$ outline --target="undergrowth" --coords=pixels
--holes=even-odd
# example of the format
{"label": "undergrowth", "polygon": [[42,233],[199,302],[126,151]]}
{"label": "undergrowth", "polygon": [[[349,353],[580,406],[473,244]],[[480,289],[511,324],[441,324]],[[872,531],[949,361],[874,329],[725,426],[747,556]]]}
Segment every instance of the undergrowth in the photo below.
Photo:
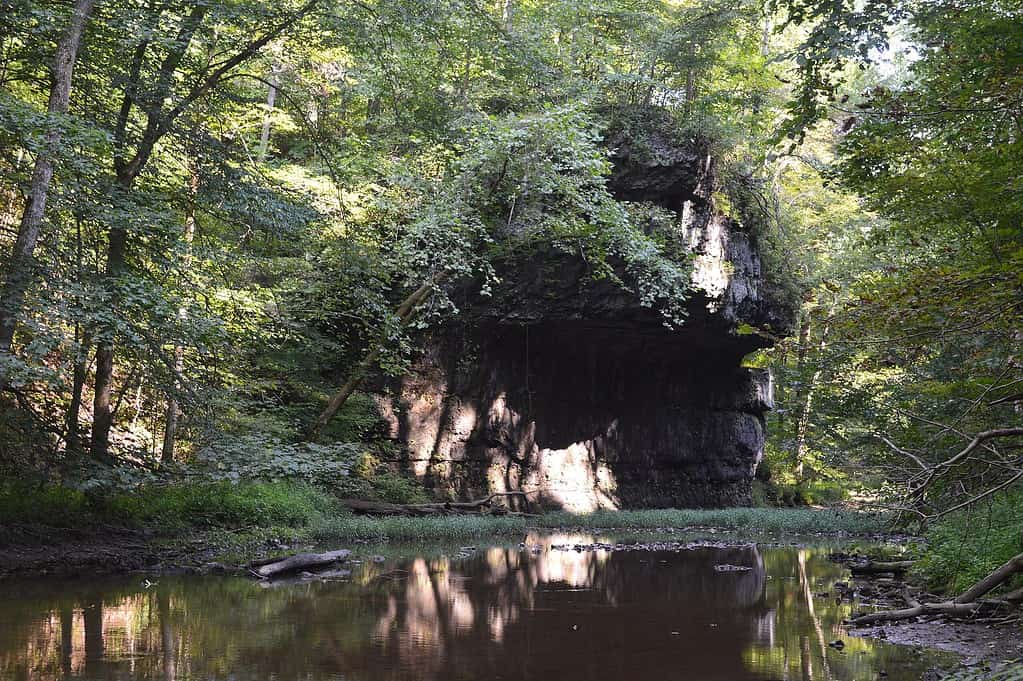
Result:
{"label": "undergrowth", "polygon": [[185,485],[146,487],[130,492],[111,492],[97,494],[60,486],[31,486],[12,483],[0,486],[0,525],[29,524],[80,530],[108,526],[144,529],[165,533],[194,528],[229,527],[304,527],[338,511],[337,501],[330,495],[309,485],[289,482],[250,482],[234,484],[229,482],[211,482]]}
{"label": "undergrowth", "polygon": [[82,529],[113,526],[154,530],[167,535],[192,528],[215,529],[293,528],[299,536],[315,540],[420,539],[475,537],[524,532],[531,528],[645,529],[711,527],[746,533],[833,533],[864,534],[884,531],[884,516],[836,510],[745,508],[714,510],[670,510],[602,511],[581,515],[557,511],[538,516],[458,516],[415,518],[402,517],[372,518],[351,516],[330,493],[305,484],[290,482],[215,482],[202,484],[151,486],[128,492],[94,494],[62,487],[7,484],[0,487],[0,523],[40,524],[52,527]]}
{"label": "undergrowth", "polygon": [[931,527],[926,534],[928,545],[923,555],[914,567],[914,574],[930,589],[937,592],[960,593],[1023,550],[1023,490],[1010,493],[994,495],[985,503],[951,515]]}

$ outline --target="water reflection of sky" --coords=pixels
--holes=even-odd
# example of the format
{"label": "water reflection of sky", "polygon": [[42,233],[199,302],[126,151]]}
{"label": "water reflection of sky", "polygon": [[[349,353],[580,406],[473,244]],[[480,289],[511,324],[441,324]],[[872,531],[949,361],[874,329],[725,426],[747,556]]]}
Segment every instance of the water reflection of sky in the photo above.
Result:
{"label": "water reflection of sky", "polygon": [[[469,558],[425,557],[359,565],[348,582],[302,583],[265,588],[240,578],[163,578],[146,590],[137,577],[101,582],[0,584],[0,678],[48,681],[61,678],[170,680],[215,679],[345,680],[362,681],[505,679],[757,680],[790,679],[821,681],[875,678],[882,669],[890,680],[915,679],[938,660],[879,642],[846,638],[840,623],[853,606],[824,595],[842,575],[823,550],[788,548],[700,548],[675,552],[551,550],[552,545],[588,544],[594,539],[586,534],[527,537],[526,546],[482,548]],[[715,572],[720,563],[748,567],[744,571]],[[839,637],[847,643],[842,652],[827,645]]]}

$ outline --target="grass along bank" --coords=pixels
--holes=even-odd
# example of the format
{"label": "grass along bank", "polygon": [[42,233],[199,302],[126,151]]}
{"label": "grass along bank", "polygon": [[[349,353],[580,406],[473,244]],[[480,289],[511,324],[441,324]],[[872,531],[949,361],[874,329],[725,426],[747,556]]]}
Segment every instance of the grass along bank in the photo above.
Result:
{"label": "grass along bank", "polygon": [[334,496],[315,487],[298,483],[243,482],[161,486],[128,492],[88,494],[64,488],[11,486],[0,487],[0,575],[81,574],[132,571],[210,570],[214,564],[241,565],[255,557],[304,550],[314,547],[348,548],[358,544],[376,545],[372,552],[484,541],[519,543],[530,531],[637,532],[653,537],[666,531],[718,529],[747,537],[869,535],[885,531],[882,518],[849,510],[742,508],[717,510],[666,510],[608,511],[579,515],[554,511],[537,516],[459,515],[436,517],[369,517],[352,515]]}
{"label": "grass along bank", "polygon": [[457,538],[472,538],[525,532],[531,529],[640,530],[713,528],[751,535],[770,534],[840,534],[863,535],[885,532],[886,518],[879,515],[847,510],[772,508],[733,508],[719,510],[677,509],[602,511],[585,514],[574,514],[562,511],[545,513],[536,517],[481,516],[457,516],[417,518],[399,517],[376,518],[345,515],[330,518],[309,528],[312,535],[317,540],[415,540]]}
{"label": "grass along bank", "polygon": [[600,511],[588,514],[550,512],[536,517],[473,515],[416,518],[400,517],[375,518],[351,515],[330,493],[309,485],[291,482],[221,482],[157,486],[129,492],[90,494],[64,487],[9,485],[0,487],[0,524],[8,533],[37,526],[78,531],[113,527],[148,531],[152,535],[171,536],[190,530],[278,530],[299,538],[321,541],[435,539],[473,537],[522,533],[530,529],[657,529],[714,528],[750,534],[775,533],[808,534],[871,534],[885,531],[884,516],[847,510],[772,508],[739,508],[715,510],[674,510]]}

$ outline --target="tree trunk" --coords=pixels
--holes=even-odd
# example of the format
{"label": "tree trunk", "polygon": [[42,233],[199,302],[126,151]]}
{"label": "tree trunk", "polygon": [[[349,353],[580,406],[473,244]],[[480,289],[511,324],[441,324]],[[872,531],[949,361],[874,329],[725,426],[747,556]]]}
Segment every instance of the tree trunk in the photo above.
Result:
{"label": "tree trunk", "polygon": [[[174,349],[174,359],[172,385],[168,395],[165,414],[165,425],[161,456],[161,462],[173,462],[174,446],[179,418],[179,404],[177,398],[177,394],[182,384],[182,378],[184,367],[184,349],[181,343],[176,343]],[[189,187],[190,197],[186,207],[185,224],[183,239],[185,245],[184,264],[186,270],[191,260],[191,245],[194,238],[195,228],[195,212],[199,183],[198,171],[193,167],[190,174],[190,183]],[[178,309],[178,319],[183,322],[187,317],[187,309],[183,306]]]}
{"label": "tree trunk", "polygon": [[515,9],[514,0],[502,0],[501,5],[502,24],[505,31],[511,31],[514,25]]}
{"label": "tree trunk", "polygon": [[695,43],[690,43],[689,50],[689,56],[691,61],[686,73],[685,94],[685,116],[688,118],[693,114],[697,88],[697,81],[695,59]]}
{"label": "tree trunk", "polygon": [[958,597],[952,600],[934,603],[920,603],[913,599],[907,598],[908,608],[897,610],[865,614],[852,618],[851,623],[855,626],[871,625],[881,622],[891,622],[914,618],[923,615],[941,615],[953,617],[967,617],[980,613],[985,609],[998,609],[1006,606],[1010,607],[1020,599],[1022,589],[1012,592],[1003,600],[985,601],[979,600],[991,591],[1001,586],[1018,574],[1023,573],[1023,553],[1017,555],[979,581]]}
{"label": "tree trunk", "polygon": [[255,574],[261,578],[266,579],[290,572],[320,567],[347,560],[352,552],[348,550],[343,549],[319,554],[308,553],[298,554],[261,566],[254,570]]}
{"label": "tree trunk", "polygon": [[87,677],[94,673],[94,667],[103,660],[104,652],[103,625],[103,602],[98,596],[95,603],[89,603],[87,599],[82,604],[84,632],[85,662],[85,673]]}
{"label": "tree trunk", "polygon": [[157,607],[157,613],[161,636],[161,649],[163,665],[163,673],[164,681],[176,681],[177,675],[177,648],[173,629],[171,624],[170,603],[169,594],[167,588],[162,588],[156,593]]}
{"label": "tree trunk", "polygon": [[[823,366],[818,363],[818,367],[814,372],[806,388],[806,392],[798,421],[795,451],[795,474],[797,481],[802,482],[805,478],[805,466],[808,450],[807,438],[812,411],[814,393],[823,373]],[[800,329],[800,346],[798,363],[801,376],[805,367],[806,356],[811,320],[808,313],[805,325]],[[817,347],[818,355],[825,350],[830,327],[830,321],[826,321],[821,331],[821,336]]]}
{"label": "tree trunk", "polygon": [[[0,300],[0,353],[10,353],[18,318],[21,314],[26,292],[31,282],[34,266],[34,253],[41,231],[49,189],[53,174],[53,156],[61,140],[61,133],[58,125],[52,120],[44,138],[43,150],[37,156],[26,202],[13,252],[10,259]],[[51,117],[62,115],[68,111],[73,71],[83,32],[96,0],[77,0],[74,6],[69,26],[58,44],[52,69],[53,79],[47,109]],[[6,377],[0,373],[0,386],[6,383]]]}
{"label": "tree trunk", "polygon": [[[219,66],[204,76],[171,106],[167,106],[178,69],[209,9],[207,4],[195,4],[181,22],[176,36],[160,65],[151,93],[144,96],[137,91],[139,83],[131,81],[127,84],[115,132],[115,154],[114,163],[118,185],[125,194],[130,194],[135,181],[149,161],[158,142],[170,132],[176,119],[195,102],[215,89],[231,70],[254,56],[265,46],[313,9],[320,0],[308,0],[303,6],[229,58],[220,62]],[[114,340],[108,336],[98,346],[96,356],[94,415],[91,449],[94,457],[109,458],[109,437],[112,421],[111,401],[114,359]],[[124,273],[128,233],[122,225],[112,225],[110,229],[107,263],[105,278],[111,284]],[[131,110],[140,101],[146,114],[146,124],[134,153],[128,158],[124,143]],[[131,70],[136,81],[149,39],[139,43]]]}
{"label": "tree trunk", "polygon": [[[315,440],[323,429],[338,412],[358,386],[366,375],[373,367],[382,351],[382,341],[370,351],[353,371],[348,380],[332,398],[311,427],[309,433],[309,439]],[[428,298],[434,287],[447,278],[446,273],[438,273],[406,298],[399,306],[396,311],[396,316],[403,325],[410,321],[412,314],[419,305]]]}
{"label": "tree trunk", "polygon": [[74,611],[71,603],[63,603],[59,610],[61,642],[61,669],[65,678],[70,678],[72,667],[73,637],[73,631]]}
{"label": "tree trunk", "polygon": [[73,379],[70,402],[67,410],[65,426],[67,434],[66,440],[68,451],[80,451],[82,446],[79,429],[79,416],[81,411],[83,390],[87,379],[88,363],[91,341],[87,334],[82,334],[76,355],[73,370]]}
{"label": "tree trunk", "polygon": [[[342,499],[340,503],[356,514],[376,516],[390,516],[394,515],[409,516],[445,515],[454,514],[477,514],[487,512],[496,515],[506,515],[511,512],[504,506],[492,507],[494,499],[500,497],[516,497],[521,499],[523,506],[528,506],[529,501],[527,493],[520,490],[506,492],[495,492],[481,499],[464,502],[444,502],[409,504],[397,504],[357,499]],[[530,515],[527,513],[517,513],[517,515]]]}
{"label": "tree trunk", "polygon": [[271,67],[271,75],[266,104],[267,110],[264,116],[259,146],[257,156],[258,162],[263,162],[266,157],[268,147],[271,128],[271,120],[277,94],[277,89],[279,85],[279,67],[275,65]]}
{"label": "tree trunk", "polygon": [[[96,353],[93,411],[93,423],[90,450],[93,457],[103,460],[109,458],[109,436],[113,421],[112,396],[113,391],[114,345],[113,339],[108,336],[98,343]],[[125,270],[125,254],[127,243],[127,233],[123,227],[112,227],[109,234],[108,254],[105,277],[108,282],[114,282]],[[125,191],[129,190],[134,178],[121,183]]]}

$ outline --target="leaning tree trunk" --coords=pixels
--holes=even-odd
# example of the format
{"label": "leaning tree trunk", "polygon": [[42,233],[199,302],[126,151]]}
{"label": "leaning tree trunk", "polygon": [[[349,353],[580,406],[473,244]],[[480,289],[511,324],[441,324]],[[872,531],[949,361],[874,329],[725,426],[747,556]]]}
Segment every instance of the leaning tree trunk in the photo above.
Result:
{"label": "leaning tree trunk", "polygon": [[[309,430],[309,439],[314,440],[319,436],[325,426],[333,419],[356,389],[364,378],[373,368],[382,352],[382,340],[372,349],[352,372],[349,378],[339,391],[335,393]],[[410,320],[417,307],[427,299],[435,286],[447,279],[447,273],[438,273],[432,277],[430,281],[424,284],[411,294],[400,304],[395,313],[401,324],[405,326]]]}
{"label": "leaning tree trunk", "polygon": [[995,610],[1006,607],[1013,607],[1023,600],[1023,589],[1018,589],[1008,594],[1003,599],[983,600],[985,596],[995,589],[1005,584],[1018,574],[1023,574],[1023,553],[1019,553],[954,599],[933,603],[921,603],[911,598],[906,598],[908,607],[904,609],[864,614],[852,619],[851,624],[859,626],[910,619],[923,615],[942,615],[952,617],[970,617],[988,610]]}
{"label": "leaning tree trunk", "polygon": [[[61,131],[54,121],[50,121],[50,126],[44,137],[43,149],[37,156],[28,193],[13,252],[10,258],[0,301],[0,353],[10,353],[18,318],[21,314],[25,296],[32,279],[34,262],[34,252],[40,236],[48,194],[54,171],[54,156],[61,141]],[[94,6],[95,0],[77,0],[74,6],[69,26],[58,44],[52,70],[53,79],[47,109],[52,118],[68,112],[73,71],[83,32]],[[6,377],[0,373],[0,387],[6,382]]]}

